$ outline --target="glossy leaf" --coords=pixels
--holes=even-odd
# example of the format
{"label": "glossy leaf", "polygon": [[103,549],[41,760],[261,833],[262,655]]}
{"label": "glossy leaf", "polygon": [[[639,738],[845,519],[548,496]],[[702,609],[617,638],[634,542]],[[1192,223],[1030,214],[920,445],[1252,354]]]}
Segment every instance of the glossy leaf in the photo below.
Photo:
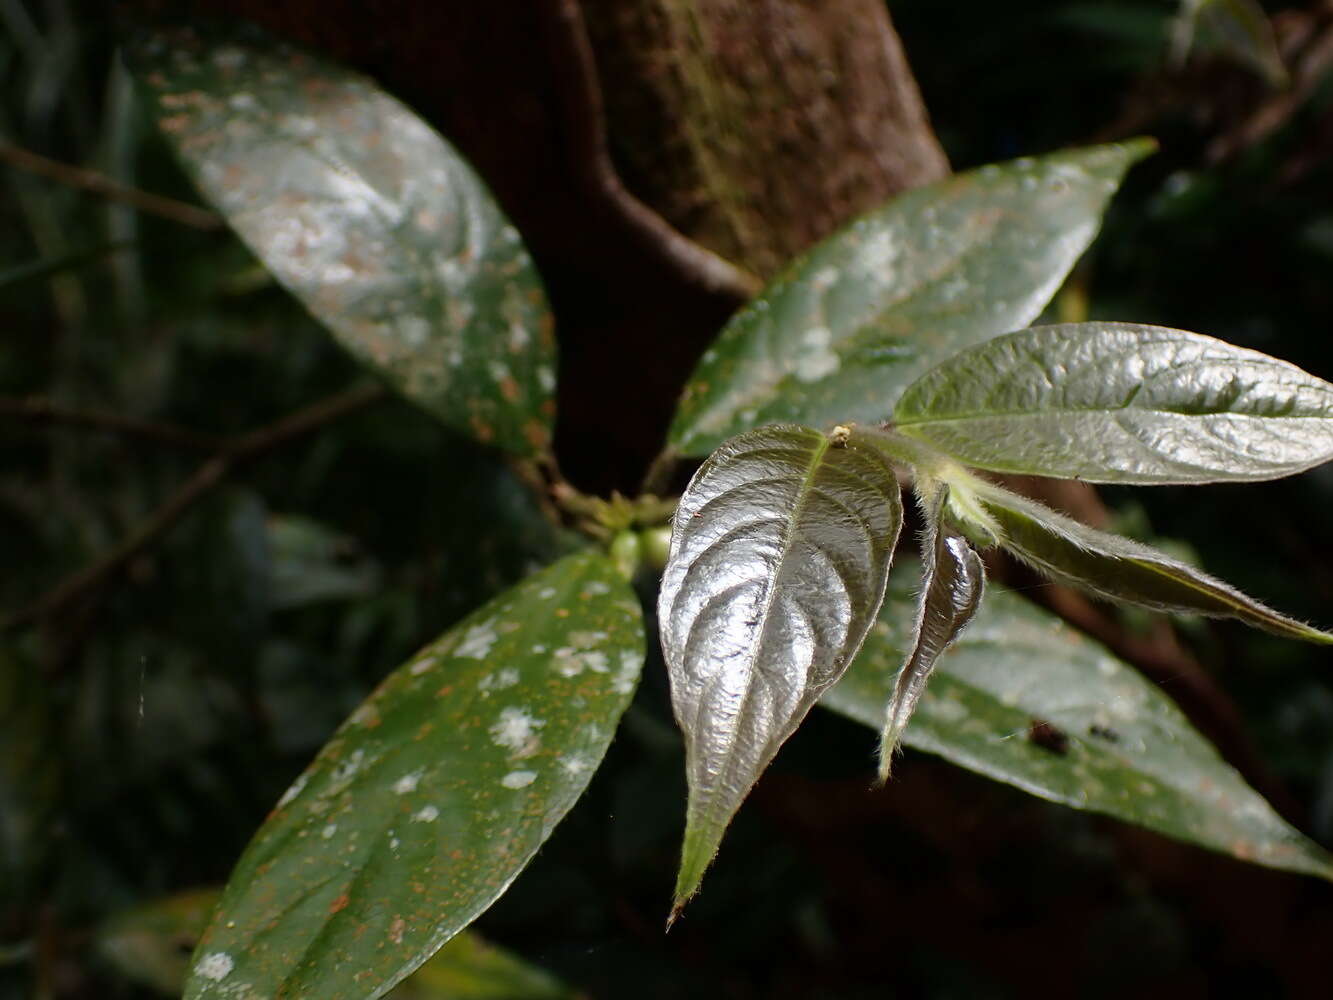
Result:
{"label": "glossy leaf", "polygon": [[674,447],[684,454],[704,455],[726,438],[758,424],[788,420],[819,426],[848,421],[884,421],[904,388],[932,366],[968,346],[1028,324],[1038,316],[1096,233],[1103,210],[1126,169],[1153,148],[1140,141],[1075,150],[985,167],[907,193],[852,223],[803,255],[728,324],[689,380],[669,436]]}
{"label": "glossy leaf", "polygon": [[981,602],[985,583],[985,570],[982,561],[967,539],[943,518],[948,487],[941,487],[928,512],[926,532],[922,541],[923,575],[910,650],[895,682],[885,715],[879,751],[879,781],[884,782],[889,776],[894,752],[920,698],[937,660],[973,618]]}
{"label": "glossy leaf", "polygon": [[896,476],[879,452],[854,440],[838,442],[798,425],[777,425],[748,432],[724,444],[697,472],[678,505],[658,606],[664,655],[670,674],[675,715],[685,737],[689,797],[685,838],[676,892],[676,912],[696,890],[730,820],[761,773],[818,698],[846,669],[878,611],[903,513]]}
{"label": "glossy leaf", "polygon": [[900,432],[927,442],[967,464],[990,470],[1112,483],[1152,484],[1266,480],[1297,473],[1333,458],[1333,386],[1288,363],[1202,335],[1164,328],[1123,323],[1078,323],[1032,328],[993,339],[940,364],[905,391],[893,415]]}
{"label": "glossy leaf", "polygon": [[421,119],[365,78],[241,28],[204,35],[193,29],[145,31],[127,47],[127,58],[150,97],[157,124],[201,190],[277,279],[311,311],[357,359],[383,374],[403,394],[454,428],[511,451],[526,454],[546,448],[551,423],[555,351],[542,287],[521,240],[465,160]]}
{"label": "glossy leaf", "polygon": [[[182,892],[123,910],[110,918],[97,930],[94,943],[99,953],[125,977],[166,995],[178,996],[186,978],[189,952],[196,944],[220,898],[221,889],[212,887]],[[450,940],[434,957],[388,994],[395,1000],[560,1000],[574,995],[551,975],[465,930]]]}
{"label": "glossy leaf", "polygon": [[1225,583],[1148,546],[1123,537],[1089,528],[1040,504],[988,483],[977,483],[976,491],[986,510],[1003,531],[1002,546],[1023,561],[1049,576],[1099,595],[1168,612],[1235,618],[1283,637],[1332,644],[1333,636],[1276,612]]}
{"label": "glossy leaf", "polygon": [[561,559],[469,616],[396,672],[354,713],[283,797],[237,865],[218,911],[195,955],[186,997],[278,996],[377,997],[406,976],[500,896],[582,793],[603,755],[637,680],[645,652],[641,615],[635,595],[605,555],[588,551]]}
{"label": "glossy leaf", "polygon": [[[1095,643],[1014,594],[993,585],[972,624],[943,656],[903,738],[910,745],[1049,801],[1104,814],[1261,865],[1333,879],[1333,858],[1288,825],[1216,752],[1157,687]],[[912,636],[915,567],[908,565],[895,570],[881,617],[845,678],[822,699],[825,706],[878,730],[882,707]]]}

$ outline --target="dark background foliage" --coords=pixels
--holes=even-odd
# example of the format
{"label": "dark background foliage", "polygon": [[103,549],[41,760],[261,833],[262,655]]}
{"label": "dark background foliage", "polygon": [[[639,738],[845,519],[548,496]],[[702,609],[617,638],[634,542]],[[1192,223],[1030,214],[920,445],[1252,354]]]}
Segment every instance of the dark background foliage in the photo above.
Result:
{"label": "dark background foliage", "polygon": [[[379,402],[240,468],[109,586],[42,627],[8,631],[0,659],[0,995],[147,997],[95,955],[89,935],[110,913],[173,890],[220,881],[273,800],[374,681],[461,615],[568,545],[501,458],[453,437],[403,402]],[[922,997],[1325,995],[1333,887],[1247,866],[1098,818],[1049,806],[921,755],[908,754],[887,792],[870,794],[872,735],[818,712],[779,757],[738,818],[702,896],[669,938],[661,935],[679,839],[685,787],[660,661],[650,660],[642,690],[588,795],[479,929],[595,996]],[[1061,312],[1181,326],[1275,354],[1327,377],[1332,371],[1333,79],[1313,70],[1309,91],[1262,136],[1245,128],[1277,98],[1252,72],[1221,58],[1170,71],[1164,58],[1174,4],[1050,1],[1012,5],[901,0],[889,5],[937,131],[955,169],[1137,131],[1157,135],[1163,151],[1133,172],[1098,241],[1054,307]],[[0,397],[36,396],[226,436],[259,427],[356,381],[357,369],[223,230],[196,230],[17,169],[0,167]],[[199,465],[200,453],[126,435],[42,423],[8,410],[0,414],[0,608],[16,610],[115,544]],[[0,0],[0,137],[7,143],[97,169],[142,189],[193,199],[114,58],[111,16],[100,4]],[[1285,482],[1249,487],[1104,491],[1121,529],[1196,552],[1209,570],[1282,608],[1326,624],[1333,620],[1333,472],[1325,468]],[[1287,819],[1333,845],[1333,698],[1326,655],[1224,625],[1183,624],[1179,631],[1226,699],[1210,730]],[[560,459],[585,488],[631,487],[655,446],[678,379],[726,311],[702,299],[670,318],[683,329],[658,355],[642,337],[631,353],[589,337],[563,346]],[[629,320],[598,299],[597,274],[570,260],[598,234],[569,220],[570,242],[532,241],[559,314],[591,316],[604,330]],[[1274,12],[1281,39],[1321,36],[1333,20],[1325,4]],[[502,87],[502,67],[446,97],[398,91],[426,113],[476,87]],[[505,206],[520,223],[536,210],[518,192]],[[1116,621],[1131,638],[1155,627],[1137,615]],[[1189,684],[1156,676],[1191,708]],[[558,129],[517,115],[512,128]],[[536,43],[525,36],[512,46],[516,62]]]}

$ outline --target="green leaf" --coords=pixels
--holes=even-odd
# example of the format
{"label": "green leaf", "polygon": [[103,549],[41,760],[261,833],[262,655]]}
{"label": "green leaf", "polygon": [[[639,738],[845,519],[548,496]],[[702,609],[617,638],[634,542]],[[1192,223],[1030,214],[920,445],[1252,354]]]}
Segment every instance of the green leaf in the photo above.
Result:
{"label": "green leaf", "polygon": [[726,443],[699,469],[678,505],[658,605],[663,650],[671,679],[674,711],[685,738],[689,803],[673,918],[696,889],[742,799],[818,698],[846,669],[878,611],[902,517],[899,489],[893,470],[875,448],[788,424],[750,431]]}
{"label": "green leaf", "polygon": [[927,529],[921,545],[924,554],[923,579],[910,651],[896,679],[885,716],[880,746],[879,782],[883,783],[889,776],[894,752],[920,698],[938,658],[960,634],[974,616],[981,601],[985,583],[985,566],[966,538],[946,521],[944,516],[948,487],[943,485],[926,511]]}
{"label": "green leaf", "polygon": [[416,115],[365,78],[243,28],[201,32],[186,28],[143,32],[127,46],[127,59],[149,96],[158,125],[205,196],[268,268],[358,360],[383,374],[398,391],[454,428],[518,454],[546,448],[553,409],[554,347],[543,289],[520,238],[463,158]]}
{"label": "green leaf", "polygon": [[757,299],[733,317],[690,378],[670,432],[671,444],[683,454],[705,455],[725,438],[762,423],[790,420],[820,426],[846,421],[879,422],[886,418],[904,387],[932,366],[968,346],[1028,324],[1038,316],[1096,233],[1102,212],[1126,169],[1153,149],[1150,142],[1138,141],[1069,151],[981,168],[907,193],[852,223],[797,259]]}
{"label": "green leaf", "polygon": [[[1284,822],[1205,741],[1160,690],[1095,643],[1013,594],[993,585],[975,620],[943,657],[903,739],[910,745],[1049,801],[1104,814],[1261,865],[1333,879],[1333,858]],[[825,706],[877,730],[883,705],[912,634],[914,566],[895,569],[882,615],[846,677],[822,699]]]}
{"label": "green leaf", "polygon": [[991,470],[1111,483],[1154,484],[1267,480],[1300,472],[1333,458],[1333,386],[1288,363],[1202,335],[1165,328],[1123,323],[1080,323],[1031,328],[997,338],[956,355],[918,380],[905,392],[893,415],[899,432],[927,442],[964,463]]}
{"label": "green leaf", "polygon": [[1044,574],[1104,597],[1169,612],[1233,618],[1284,637],[1326,644],[1333,643],[1333,635],[1282,615],[1223,582],[1142,543],[1084,526],[1039,504],[988,483],[975,481],[975,491],[988,514],[1000,526],[1002,547]]}
{"label": "green leaf", "polygon": [[1184,0],[1172,37],[1173,60],[1179,65],[1183,63],[1191,52],[1218,52],[1253,70],[1273,88],[1286,87],[1291,83],[1272,25],[1264,8],[1255,0]]}
{"label": "green leaf", "polygon": [[346,722],[282,799],[238,862],[218,911],[195,955],[186,997],[305,996],[327,998],[378,997],[417,967],[503,893],[587,786],[631,697],[644,657],[644,634],[636,596],[605,554],[584,551],[556,562],[472,614],[390,676]]}
{"label": "green leaf", "polygon": [[[185,981],[189,950],[195,946],[221,896],[221,889],[210,887],[184,891],[118,912],[101,925],[94,936],[97,952],[127,978],[167,995],[178,996]],[[396,1000],[559,1000],[575,995],[551,975],[490,944],[466,930],[455,936],[429,961],[389,993]]]}

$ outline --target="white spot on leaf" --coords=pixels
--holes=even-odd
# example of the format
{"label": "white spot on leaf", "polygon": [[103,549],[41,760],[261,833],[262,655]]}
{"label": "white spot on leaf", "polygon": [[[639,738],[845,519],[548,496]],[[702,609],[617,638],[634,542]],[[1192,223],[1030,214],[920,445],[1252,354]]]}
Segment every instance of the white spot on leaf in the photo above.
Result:
{"label": "white spot on leaf", "polygon": [[195,970],[199,976],[215,981],[220,981],[226,978],[231,972],[234,966],[233,959],[227,954],[223,952],[213,952],[201,958]]}
{"label": "white spot on leaf", "polygon": [[308,774],[301,774],[296,780],[283,794],[280,798],[277,804],[277,808],[281,808],[286,806],[302,792],[308,782],[309,778]]}
{"label": "white spot on leaf", "polygon": [[498,718],[489,728],[493,743],[510,751],[512,755],[522,757],[535,753],[541,743],[536,731],[545,725],[545,721],[534,717],[521,708],[511,706],[503,709]]}
{"label": "white spot on leaf", "polygon": [[416,790],[423,773],[423,769],[418,769],[399,778],[393,785],[393,791],[399,795],[403,795],[408,794]]}
{"label": "white spot on leaf", "polygon": [[796,363],[795,374],[797,379],[803,382],[815,382],[835,372],[840,368],[840,359],[831,348],[832,333],[827,327],[814,327],[807,331],[802,338],[803,352]]}
{"label": "white spot on leaf", "polygon": [[501,780],[501,784],[505,787],[511,789],[517,789],[525,787],[533,783],[537,776],[536,772],[528,770],[518,770],[506,774]]}
{"label": "white spot on leaf", "polygon": [[337,823],[330,823],[325,826],[321,832],[322,837],[327,840],[332,838],[337,832]]}
{"label": "white spot on leaf", "polygon": [[411,820],[415,822],[430,823],[435,821],[439,815],[439,811],[434,805],[428,805],[423,807],[411,816]]}
{"label": "white spot on leaf", "polygon": [[491,622],[483,622],[470,627],[454,652],[455,656],[463,658],[484,659],[489,653],[498,637]]}

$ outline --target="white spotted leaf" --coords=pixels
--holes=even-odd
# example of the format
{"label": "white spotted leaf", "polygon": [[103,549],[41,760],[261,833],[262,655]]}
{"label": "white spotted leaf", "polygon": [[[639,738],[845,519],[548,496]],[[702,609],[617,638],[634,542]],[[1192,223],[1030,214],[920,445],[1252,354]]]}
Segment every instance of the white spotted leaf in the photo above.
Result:
{"label": "white spotted leaf", "polygon": [[[934,674],[904,734],[904,743],[1046,800],[1107,815],[1256,864],[1333,879],[1333,857],[1284,821],[1220,756],[1167,697],[1138,672],[1050,614],[994,584],[970,626],[939,659]],[[910,560],[894,570],[881,616],[848,673],[822,700],[822,705],[878,731],[884,704],[911,641],[915,612],[913,596],[920,570]]]}
{"label": "white spotted leaf", "polygon": [[240,860],[194,957],[185,997],[308,996],[335,1000],[379,997],[424,962],[501,895],[577,800],[600,762],[636,684],[645,654],[642,618],[636,595],[605,554],[589,551],[565,557],[480,608],[388,677],[346,722],[281,799]]}
{"label": "white spotted leaf", "polygon": [[685,739],[689,799],[675,913],[696,890],[731,818],[759,776],[822,693],[842,675],[878,612],[902,515],[899,487],[892,468],[875,448],[794,425],[774,425],[742,434],[720,447],[697,472],[678,504],[658,605],[663,650],[671,681],[673,708]]}
{"label": "white spotted leaf", "polygon": [[207,199],[277,279],[362,363],[382,374],[395,389],[455,429],[520,455],[539,452],[548,445],[553,408],[554,344],[544,292],[527,251],[484,185],[454,148],[411,111],[362,76],[267,38],[252,28],[144,30],[130,41],[125,56],[147,94],[157,125]]}
{"label": "white spotted leaf", "polygon": [[984,167],[905,193],[851,223],[798,258],[753,301],[731,319],[688,381],[670,432],[671,445],[685,455],[705,455],[726,438],[761,424],[788,420],[819,427],[848,422],[877,423],[886,419],[902,391],[917,377],[961,349],[1035,321],[1095,235],[1105,208],[1126,170],[1154,147],[1144,140],[1067,151]]}
{"label": "white spotted leaf", "polygon": [[997,337],[946,360],[906,389],[892,416],[900,432],[928,443],[967,464],[995,471],[1080,479],[1102,483],[1154,484],[1265,480],[1290,475],[1333,459],[1333,385],[1286,362],[1203,335],[1173,329],[1125,323],[1093,322],[1036,327]]}

